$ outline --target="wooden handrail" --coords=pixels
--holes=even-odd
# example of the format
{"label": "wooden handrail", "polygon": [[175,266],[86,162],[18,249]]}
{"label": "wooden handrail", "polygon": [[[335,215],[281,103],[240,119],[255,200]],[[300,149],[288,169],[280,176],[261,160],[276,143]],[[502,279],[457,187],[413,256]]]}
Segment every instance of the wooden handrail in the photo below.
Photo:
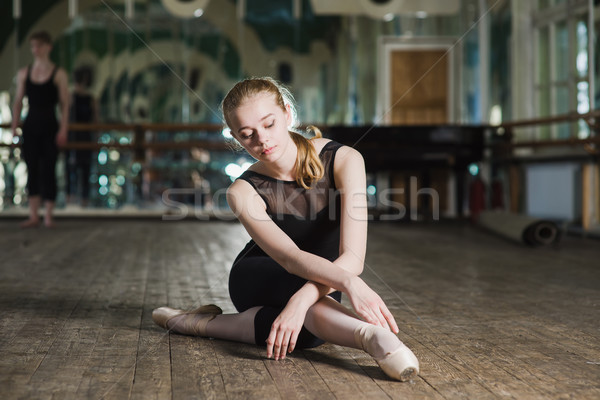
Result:
{"label": "wooden handrail", "polygon": [[505,142],[496,143],[492,146],[496,146],[506,148],[531,147],[553,147],[576,146],[584,146],[594,144],[600,144],[600,136],[596,136],[583,139],[556,139],[533,141]]}
{"label": "wooden handrail", "polygon": [[[196,131],[221,132],[223,128],[223,124],[203,123],[124,123],[69,123],[69,131],[106,131],[110,130],[129,131],[171,131]],[[10,129],[11,124],[6,123],[0,124],[0,128]]]}
{"label": "wooden handrail", "polygon": [[[134,135],[132,143],[123,144],[116,142],[105,143],[89,142],[69,142],[62,148],[66,150],[98,150],[104,148],[114,148],[137,151],[143,151],[147,149],[159,150],[176,149],[186,149],[196,147],[212,150],[226,150],[231,148],[227,141],[223,140],[192,140],[177,142],[162,142],[148,141],[145,136],[145,132],[177,132],[188,131],[205,132],[215,136],[215,138],[221,139],[221,133],[223,129],[223,125],[219,124],[199,123],[188,124],[178,123],[173,124],[169,123],[141,123],[137,124],[121,123],[71,123],[69,126],[69,131],[81,132],[88,131],[132,131]],[[0,147],[6,147],[13,148],[20,147],[20,143],[0,143]],[[10,128],[10,124],[0,124],[0,128]]]}
{"label": "wooden handrail", "polygon": [[597,150],[593,146],[600,143],[600,136],[596,135],[583,139],[576,138],[560,139],[531,140],[527,141],[515,141],[511,131],[516,128],[546,125],[565,122],[570,122],[584,119],[592,131],[597,132],[600,128],[600,124],[595,121],[600,118],[600,110],[596,110],[591,112],[583,114],[575,112],[549,117],[529,119],[525,120],[504,122],[491,128],[498,130],[504,129],[506,136],[506,141],[493,143],[490,147],[506,149],[530,147],[528,148],[553,147],[576,146],[583,146],[586,151],[591,154],[596,154]]}
{"label": "wooden handrail", "polygon": [[[196,140],[194,141],[168,142],[148,142],[141,144],[122,144],[115,142],[108,143],[84,142],[70,142],[60,148],[67,150],[98,150],[107,148],[112,149],[137,150],[141,148],[143,149],[160,150],[181,149],[200,148],[210,150],[229,150],[232,148],[229,143],[225,142]],[[0,143],[0,147],[17,148],[21,147],[21,145],[12,143],[8,144]]]}
{"label": "wooden handrail", "polygon": [[521,127],[539,125],[546,125],[556,123],[574,121],[581,119],[587,119],[600,118],[600,110],[594,110],[594,111],[583,114],[575,112],[548,117],[503,122],[497,126],[493,126],[493,128],[503,128],[507,129]]}

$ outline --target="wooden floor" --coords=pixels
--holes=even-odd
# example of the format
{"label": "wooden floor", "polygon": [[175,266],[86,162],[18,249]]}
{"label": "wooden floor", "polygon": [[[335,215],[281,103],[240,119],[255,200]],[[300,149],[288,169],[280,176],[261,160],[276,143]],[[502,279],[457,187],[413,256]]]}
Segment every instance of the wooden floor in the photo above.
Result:
{"label": "wooden floor", "polygon": [[405,398],[413,399],[502,398],[529,399],[600,399],[600,240],[564,237],[559,248],[527,248],[462,224],[371,224],[364,279],[380,293],[401,325],[400,337],[420,358],[422,375],[409,384],[388,380],[366,353],[329,344],[311,350],[297,351],[285,361],[266,360],[262,347],[169,334],[151,322],[151,310],[158,306],[190,307],[211,301],[222,306],[226,312],[234,312],[227,293],[228,271],[233,259],[248,238],[238,224],[226,222],[186,222],[83,220],[62,221],[57,229],[20,230],[14,220],[0,221],[0,398],[5,399],[354,399]]}

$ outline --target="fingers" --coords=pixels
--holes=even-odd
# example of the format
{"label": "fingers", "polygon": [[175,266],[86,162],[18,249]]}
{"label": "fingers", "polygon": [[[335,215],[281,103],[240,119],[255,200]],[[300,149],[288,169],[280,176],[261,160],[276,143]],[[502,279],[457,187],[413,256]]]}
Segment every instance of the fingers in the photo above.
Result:
{"label": "fingers", "polygon": [[395,333],[399,333],[399,329],[396,322],[394,317],[381,299],[370,306],[362,308],[359,314],[365,321],[371,324],[385,328],[390,330]]}
{"label": "fingers", "polygon": [[353,307],[361,318],[371,324],[389,329],[396,333],[398,332],[398,328],[394,318],[379,295],[372,290],[365,282],[358,278],[355,282],[357,285],[348,290],[348,294]]}
{"label": "fingers", "polygon": [[299,331],[295,330],[294,330],[291,335],[288,348],[288,352],[291,353],[295,348],[297,341],[299,333]]}
{"label": "fingers", "polygon": [[284,331],[282,335],[281,334],[282,338],[279,348],[279,352],[277,358],[276,356],[276,360],[283,359],[286,357],[287,352],[289,344],[290,336],[291,336],[289,331]]}
{"label": "fingers", "polygon": [[[273,354],[273,358],[278,361],[281,357],[281,352],[282,348],[284,345],[284,341],[285,333],[280,331],[279,331],[276,337],[274,345]],[[285,351],[284,349],[284,353],[285,355]]]}
{"label": "fingers", "polygon": [[274,346],[277,334],[277,331],[273,326],[268,337],[266,341],[267,347],[267,358],[271,358],[273,355]]}
{"label": "fingers", "polygon": [[295,330],[288,329],[284,329],[274,324],[267,340],[267,359],[272,357],[276,360],[285,359],[287,353],[290,353],[294,350],[299,332]]}
{"label": "fingers", "polygon": [[374,325],[381,326],[382,326],[379,319],[374,311],[370,308],[367,308],[361,312],[359,312],[359,315],[367,322]]}
{"label": "fingers", "polygon": [[395,334],[399,333],[399,329],[394,317],[385,305],[384,305],[381,311],[385,319],[387,324],[393,333],[394,332]]}

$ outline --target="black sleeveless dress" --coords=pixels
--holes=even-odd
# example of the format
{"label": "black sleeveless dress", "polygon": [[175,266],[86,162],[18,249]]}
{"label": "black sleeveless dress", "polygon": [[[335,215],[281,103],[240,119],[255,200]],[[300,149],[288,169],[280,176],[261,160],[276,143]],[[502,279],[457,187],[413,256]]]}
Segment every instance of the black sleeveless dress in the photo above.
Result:
{"label": "black sleeveless dress", "polygon": [[54,201],[56,197],[56,180],[55,169],[58,153],[58,148],[56,142],[56,137],[59,127],[56,117],[56,109],[59,99],[58,89],[54,82],[54,78],[57,68],[55,67],[49,79],[43,83],[35,83],[30,79],[31,67],[29,67],[25,84],[25,94],[28,98],[29,110],[23,125],[23,154],[28,170],[28,178],[27,187],[29,196],[41,196],[43,200]]}
{"label": "black sleeveless dress", "polygon": [[[320,158],[324,167],[324,176],[307,191],[294,181],[282,181],[251,171],[246,171],[238,178],[249,182],[266,203],[268,215],[295,243],[301,249],[332,261],[339,257],[340,227],[340,204],[335,185],[333,168],[336,151],[343,145],[330,141],[321,149]],[[237,257],[230,272],[229,283],[230,296],[234,305],[239,312],[258,306],[262,306],[255,318],[255,338],[257,344],[265,345],[273,323],[291,298],[308,280],[289,273],[264,252],[252,239]],[[296,347],[301,348],[316,347],[324,342],[302,327]],[[341,292],[334,292],[329,296],[341,302]]]}

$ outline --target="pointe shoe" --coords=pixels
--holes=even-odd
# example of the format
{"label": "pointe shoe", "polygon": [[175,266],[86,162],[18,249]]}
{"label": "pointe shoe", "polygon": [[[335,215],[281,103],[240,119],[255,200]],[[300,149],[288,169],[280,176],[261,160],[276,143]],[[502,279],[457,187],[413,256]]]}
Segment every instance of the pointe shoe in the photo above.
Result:
{"label": "pointe shoe", "polygon": [[[419,372],[419,364],[418,360],[414,354],[408,347],[398,340],[400,346],[390,353],[388,353],[381,357],[373,357],[383,371],[391,378],[402,381],[407,381],[417,376]],[[383,328],[369,324],[365,324],[355,330],[355,341],[357,346],[373,356],[375,345],[371,342],[373,341],[378,329],[385,329]]]}
{"label": "pointe shoe", "polygon": [[401,346],[393,352],[379,359],[374,358],[382,370],[391,378],[402,381],[407,381],[416,377],[419,373],[419,364],[418,360],[412,351],[401,342]]}
{"label": "pointe shoe", "polygon": [[[152,314],[153,321],[158,325],[168,330],[183,334],[201,336],[206,337],[206,325],[219,314],[223,314],[221,308],[213,304],[201,306],[195,310],[185,311],[168,307],[161,307],[154,310]],[[189,315],[194,317],[181,320],[169,327],[169,321],[175,317],[180,316],[181,315]],[[195,315],[205,315],[205,317],[198,319]]]}

